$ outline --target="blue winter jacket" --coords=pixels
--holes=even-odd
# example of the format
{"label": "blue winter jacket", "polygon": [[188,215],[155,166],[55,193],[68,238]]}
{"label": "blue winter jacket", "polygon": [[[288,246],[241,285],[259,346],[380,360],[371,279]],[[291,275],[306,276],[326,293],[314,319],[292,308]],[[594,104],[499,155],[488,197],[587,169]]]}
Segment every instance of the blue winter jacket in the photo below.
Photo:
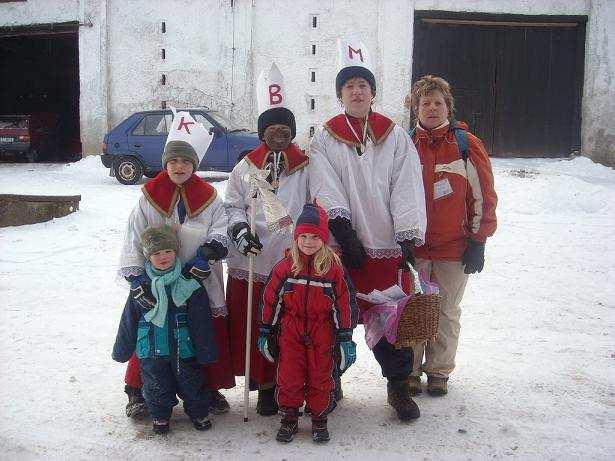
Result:
{"label": "blue winter jacket", "polygon": [[143,319],[147,309],[141,307],[135,303],[133,298],[129,295],[121,317],[117,335],[112,354],[113,361],[124,362],[129,360],[134,351],[139,358],[154,358],[178,354],[180,359],[189,359],[195,357],[199,363],[205,364],[217,361],[218,353],[209,301],[206,291],[202,286],[194,292],[185,305],[178,307],[174,304],[171,294],[168,290],[168,310],[164,326],[159,327]]}

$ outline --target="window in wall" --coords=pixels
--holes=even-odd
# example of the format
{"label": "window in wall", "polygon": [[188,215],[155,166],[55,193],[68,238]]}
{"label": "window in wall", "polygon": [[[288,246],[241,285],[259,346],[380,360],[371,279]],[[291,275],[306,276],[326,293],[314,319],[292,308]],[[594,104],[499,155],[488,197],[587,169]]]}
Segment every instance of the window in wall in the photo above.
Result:
{"label": "window in wall", "polygon": [[309,137],[313,137],[315,133],[315,126],[311,125],[313,126],[310,126],[309,131]]}
{"label": "window in wall", "polygon": [[166,33],[166,23],[164,20],[161,24],[161,31],[163,34]]}
{"label": "window in wall", "polygon": [[161,85],[166,85],[167,80],[166,75],[167,74],[161,74],[161,76],[160,81]]}
{"label": "window in wall", "polygon": [[162,48],[161,51],[161,59],[164,60],[166,59],[166,52],[164,48]]}
{"label": "window in wall", "polygon": [[309,70],[310,74],[310,82],[315,83],[316,81],[316,71],[313,69],[311,69]]}
{"label": "window in wall", "polygon": [[310,98],[310,110],[315,110],[315,98]]}
{"label": "window in wall", "polygon": [[316,55],[316,44],[312,44],[311,47],[311,53],[312,55]]}
{"label": "window in wall", "polygon": [[311,15],[311,27],[313,28],[317,28],[317,23],[318,23],[317,19],[317,15]]}

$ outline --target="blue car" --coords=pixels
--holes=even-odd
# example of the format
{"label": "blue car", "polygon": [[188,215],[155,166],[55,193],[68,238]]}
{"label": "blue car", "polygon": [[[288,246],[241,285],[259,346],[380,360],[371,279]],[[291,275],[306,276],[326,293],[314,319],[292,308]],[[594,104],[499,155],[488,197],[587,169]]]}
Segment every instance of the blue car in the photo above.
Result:
{"label": "blue car", "polygon": [[[110,172],[121,184],[136,184],[144,175],[151,178],[162,170],[161,158],[173,116],[170,109],[162,109],[134,113],[116,126],[104,138],[101,159],[104,166],[110,168]],[[214,137],[198,169],[230,172],[241,158],[260,144],[257,133],[234,126],[216,111],[198,108],[199,109],[178,109],[189,112],[194,119],[210,130]]]}

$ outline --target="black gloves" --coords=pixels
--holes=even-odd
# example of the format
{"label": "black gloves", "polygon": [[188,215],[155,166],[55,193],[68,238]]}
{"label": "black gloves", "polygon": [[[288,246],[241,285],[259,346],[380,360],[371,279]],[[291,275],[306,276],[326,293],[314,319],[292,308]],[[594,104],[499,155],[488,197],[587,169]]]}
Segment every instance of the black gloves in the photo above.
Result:
{"label": "black gloves", "polygon": [[231,236],[236,245],[239,252],[246,256],[252,255],[257,256],[261,251],[263,247],[257,235],[252,235],[250,227],[246,222],[238,222],[233,227],[231,231]]}
{"label": "black gloves", "polygon": [[484,266],[484,249],[485,245],[481,243],[472,240],[468,240],[468,245],[465,251],[462,256],[461,261],[465,266],[464,273],[467,274],[480,273]]}
{"label": "black gloves", "polygon": [[399,266],[400,269],[407,271],[411,268],[409,266],[414,267],[415,263],[415,258],[413,253],[414,247],[414,239],[409,240],[405,240],[397,243],[401,246],[402,254],[402,259]]}
{"label": "black gloves", "polygon": [[196,280],[201,283],[209,277],[211,272],[210,267],[208,260],[202,257],[197,255],[197,256],[188,261],[182,270],[182,274],[187,278],[192,278]]}
{"label": "black gloves", "polygon": [[211,240],[213,241],[203,244],[198,250],[197,254],[207,261],[217,261],[225,258],[228,253],[228,249],[223,245],[219,242]]}
{"label": "black gloves", "polygon": [[156,300],[151,292],[151,288],[149,283],[149,278],[144,276],[140,276],[134,280],[131,286],[130,293],[136,304],[140,307],[147,310],[152,309],[156,304]]}
{"label": "black gloves", "polygon": [[349,220],[339,217],[330,219],[328,225],[331,232],[341,247],[342,253],[342,261],[345,266],[351,268],[361,268],[367,255],[362,243],[353,229]]}

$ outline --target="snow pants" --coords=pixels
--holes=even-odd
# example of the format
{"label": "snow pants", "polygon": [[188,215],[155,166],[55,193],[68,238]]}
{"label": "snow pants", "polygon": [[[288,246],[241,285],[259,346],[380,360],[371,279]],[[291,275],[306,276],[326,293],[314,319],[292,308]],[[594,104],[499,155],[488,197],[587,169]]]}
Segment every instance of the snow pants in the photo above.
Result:
{"label": "snow pants", "polygon": [[[367,294],[374,289],[383,290],[398,283],[398,267],[401,261],[401,257],[393,258],[377,258],[367,257],[363,266],[359,269],[348,268],[348,272],[357,292]],[[375,358],[381,367],[382,375],[388,379],[395,380],[407,379],[412,369],[413,359],[413,353],[412,348],[404,348],[396,349],[383,337],[372,350]],[[410,293],[410,280],[408,272],[402,272],[402,288],[406,293]],[[360,311],[368,309],[372,305],[363,300],[357,299]]]}
{"label": "snow pants", "polygon": [[[246,311],[247,305],[248,281],[239,279],[229,276],[227,282],[226,300],[229,318],[230,343],[233,371],[235,376],[243,376],[245,372]],[[268,362],[259,351],[256,344],[259,334],[259,324],[258,315],[261,298],[265,283],[255,282],[253,286],[250,357],[250,374],[251,382],[260,388],[270,388],[276,383],[276,364]]]}
{"label": "snow pants", "polygon": [[184,411],[193,420],[208,417],[211,392],[204,388],[202,366],[194,360],[179,360],[174,356],[143,359],[140,362],[141,374],[143,381],[142,393],[147,405],[149,412],[153,419],[169,420],[173,407],[178,404],[177,395],[183,400]]}
{"label": "snow pants", "polygon": [[[455,360],[460,332],[460,320],[461,312],[460,305],[468,279],[468,275],[464,273],[464,267],[460,261],[448,261],[416,259],[416,269],[428,275],[430,280],[438,284],[440,291],[441,301],[438,332],[437,339],[414,349],[414,363],[412,375],[419,376],[424,372],[429,376],[447,378],[455,367]],[[423,354],[426,359],[423,363]]]}
{"label": "snow pants", "polygon": [[279,339],[279,347],[280,353],[278,361],[276,397],[280,408],[300,408],[306,402],[306,411],[316,417],[324,417],[332,411],[336,405],[333,393],[334,387],[334,338],[333,327],[330,318],[303,318],[295,317],[289,313],[285,313],[281,320],[281,327]]}
{"label": "snow pants", "polygon": [[[228,327],[228,317],[225,316],[213,317],[216,341],[218,348],[219,354],[217,362],[201,366],[202,371],[206,388],[213,390],[225,389],[229,389],[235,386],[235,378],[232,370],[230,346]],[[136,388],[141,388],[142,383],[139,360],[134,353],[128,363],[125,378],[125,383],[130,386]]]}

